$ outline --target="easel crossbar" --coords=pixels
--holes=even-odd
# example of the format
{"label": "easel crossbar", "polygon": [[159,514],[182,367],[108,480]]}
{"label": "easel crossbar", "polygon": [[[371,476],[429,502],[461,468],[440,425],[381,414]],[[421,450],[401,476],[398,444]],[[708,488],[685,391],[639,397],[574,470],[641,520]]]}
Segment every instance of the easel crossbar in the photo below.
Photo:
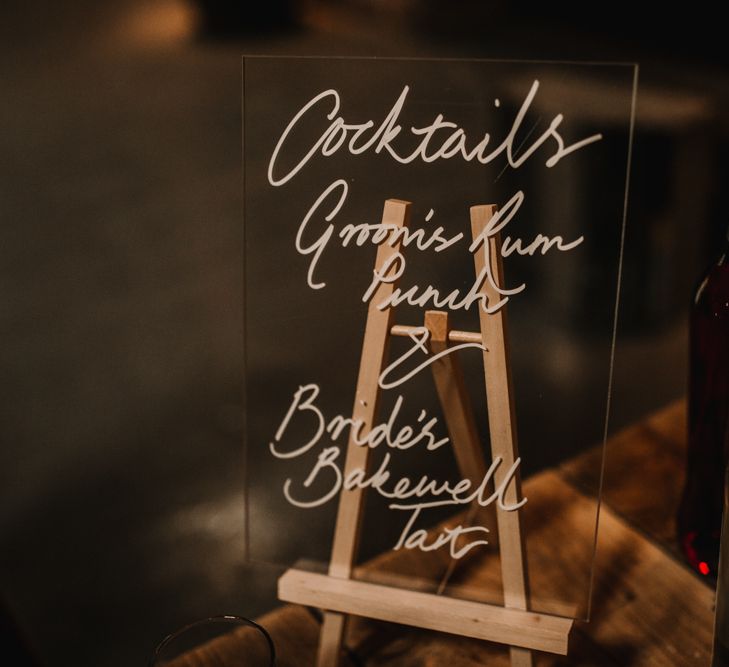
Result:
{"label": "easel crossbar", "polygon": [[[467,343],[471,343],[482,344],[483,340],[483,335],[479,332],[474,332],[455,330],[448,331],[448,342]],[[398,337],[408,337],[416,334],[422,331],[422,327],[409,326],[405,325],[394,325],[390,331],[390,335]]]}
{"label": "easel crossbar", "polygon": [[278,581],[278,597],[284,601],[341,613],[359,616],[475,638],[527,649],[567,655],[569,634],[573,624],[571,619],[415,591],[393,588],[372,583],[340,578],[290,568]]}

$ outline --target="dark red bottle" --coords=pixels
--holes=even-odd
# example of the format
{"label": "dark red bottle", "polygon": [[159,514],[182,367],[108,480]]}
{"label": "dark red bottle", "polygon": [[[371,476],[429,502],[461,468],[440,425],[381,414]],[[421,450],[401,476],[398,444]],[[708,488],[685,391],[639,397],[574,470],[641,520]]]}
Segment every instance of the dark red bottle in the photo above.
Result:
{"label": "dark red bottle", "polygon": [[729,229],[719,258],[708,270],[698,286],[692,303],[690,324],[689,431],[686,484],[677,518],[677,525],[680,545],[690,565],[702,575],[714,578],[717,574],[723,501],[724,473],[728,462],[729,432]]}

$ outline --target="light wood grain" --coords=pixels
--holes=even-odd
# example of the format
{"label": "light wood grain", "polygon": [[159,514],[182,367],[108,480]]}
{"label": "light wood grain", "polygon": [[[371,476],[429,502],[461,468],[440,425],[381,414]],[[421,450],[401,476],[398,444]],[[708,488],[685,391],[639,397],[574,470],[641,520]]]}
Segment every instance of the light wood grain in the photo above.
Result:
{"label": "light wood grain", "polygon": [[[451,443],[461,477],[470,480],[475,488],[480,484],[487,471],[483,448],[479,438],[471,400],[466,387],[462,366],[458,354],[451,354],[441,357],[430,366]],[[426,311],[424,322],[430,333],[429,344],[430,349],[435,355],[448,349],[448,343],[452,340],[448,313],[443,311]],[[475,519],[480,526],[496,526],[496,514],[494,505],[483,507],[475,503],[467,515],[466,525],[473,525]],[[498,543],[498,532],[489,535],[489,543],[495,547]],[[454,561],[450,567],[458,566]]]}
{"label": "light wood grain", "polygon": [[[392,323],[392,308],[378,310],[377,305],[390,296],[398,283],[394,280],[379,285],[369,302],[358,377],[352,414],[353,420],[363,423],[358,435],[363,438],[371,429],[376,417],[379,399],[378,381],[389,346],[389,336]],[[341,490],[329,569],[330,576],[345,578],[350,576],[358,545],[363,502],[363,489]],[[317,663],[318,667],[337,667],[340,659],[340,647],[347,619],[341,615],[325,612]],[[381,225],[400,228],[408,225],[411,203],[393,199],[385,201]],[[351,430],[346,452],[344,471],[345,478],[353,469],[367,469],[370,448],[357,445],[355,431]],[[378,247],[374,268],[379,269],[400,250],[400,240],[394,243],[381,243]]]}
{"label": "light wood grain", "polygon": [[[462,367],[456,354],[450,354],[441,357],[431,365],[435,385],[455,457],[460,471],[463,477],[472,481],[476,487],[487,472],[476,426],[470,397],[466,388]],[[429,346],[432,352],[436,354],[445,350],[448,346],[450,328],[448,314],[440,311],[426,311],[424,324],[430,332]]]}
{"label": "light wood grain", "polygon": [[329,610],[324,610],[318,645],[316,663],[318,667],[339,667],[341,660],[341,650],[348,619],[345,614],[339,613]]}
{"label": "light wood grain", "polygon": [[[378,381],[389,346],[389,335],[392,317],[392,308],[379,310],[376,305],[392,294],[398,282],[393,280],[379,285],[369,303],[359,370],[352,415],[353,421],[361,421],[362,426],[359,430],[359,437],[363,439],[371,429],[377,414],[379,392]],[[343,490],[340,497],[330,564],[330,575],[345,578],[350,577],[353,560],[356,554],[360,526],[363,491],[359,488]],[[391,199],[385,202],[382,220],[382,226],[405,227],[409,222],[410,202]],[[351,430],[346,453],[344,477],[356,468],[367,469],[369,448],[357,445],[355,431]],[[380,269],[390,257],[400,251],[400,241],[392,244],[383,243],[378,246],[375,267]]]}
{"label": "light wood grain", "polygon": [[572,620],[517,610],[415,591],[401,590],[370,583],[336,578],[321,574],[291,569],[279,579],[279,598],[294,603],[302,603],[370,618],[515,645],[521,647],[562,654],[566,653]]}
{"label": "light wood grain", "polygon": [[[486,347],[483,354],[492,457],[501,457],[502,465],[493,478],[497,487],[518,456],[518,448],[509,355],[509,343],[505,306],[493,313],[487,313],[479,306],[479,316],[483,341]],[[521,519],[518,512],[498,512],[497,516],[501,561],[502,578],[505,606],[518,609],[529,609],[529,579]],[[494,234],[474,253],[475,269],[478,276],[484,269],[488,261],[492,282],[487,275],[481,287],[481,294],[486,294],[489,306],[498,303],[502,298],[495,287],[504,285],[500,237]],[[473,240],[479,238],[496,211],[496,207],[491,204],[471,207],[471,223]],[[510,653],[512,667],[532,667],[534,658],[527,652],[512,646]],[[515,503],[521,496],[521,478],[518,470],[506,494],[507,503]]]}
{"label": "light wood grain", "polygon": [[[449,330],[447,338],[448,342],[461,343],[482,343],[482,336],[481,332],[475,332],[455,330]],[[418,333],[419,328],[414,326],[402,325],[394,325],[391,329],[391,335],[401,337],[410,337]]]}
{"label": "light wood grain", "polygon": [[[518,449],[509,358],[508,335],[505,307],[490,315],[479,305],[479,320],[484,343],[487,349],[483,354],[491,449],[493,458],[501,457],[502,463],[493,477],[497,488],[518,456]],[[505,606],[517,609],[527,609],[529,595],[527,565],[519,512],[501,512],[497,514]],[[499,237],[491,236],[483,246],[474,252],[475,271],[478,275],[486,268],[487,259],[493,281],[500,286],[504,284]],[[496,211],[496,207],[491,204],[471,207],[471,226],[473,239],[479,238]],[[518,472],[505,495],[506,501],[514,505],[521,497],[521,479]],[[480,293],[486,295],[489,304],[496,304],[502,297],[487,278],[481,287]]]}

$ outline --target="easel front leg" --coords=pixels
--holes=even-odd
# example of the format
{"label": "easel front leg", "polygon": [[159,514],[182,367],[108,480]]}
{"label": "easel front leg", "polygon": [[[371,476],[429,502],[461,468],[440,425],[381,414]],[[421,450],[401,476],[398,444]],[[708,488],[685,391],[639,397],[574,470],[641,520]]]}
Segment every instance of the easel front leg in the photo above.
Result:
{"label": "easel front leg", "polygon": [[[498,487],[506,470],[510,469],[518,456],[518,447],[508,342],[506,307],[490,313],[479,303],[479,315],[482,338],[487,350],[483,354],[485,373],[485,383],[492,453],[493,458],[501,458],[502,464],[494,478]],[[504,603],[507,608],[529,610],[529,593],[526,554],[519,511],[508,512],[499,510],[497,514],[500,548]],[[484,247],[476,248],[474,253],[475,271],[477,275],[487,274],[480,291],[488,304],[497,304],[503,299],[498,289],[505,286],[501,253],[501,242],[498,234],[484,235],[485,229],[498,209],[492,205],[473,206],[470,211],[473,240],[482,239]],[[512,667],[533,667],[532,652],[511,648]],[[518,469],[511,483],[506,490],[505,499],[509,504],[515,504],[521,496],[521,481]]]}
{"label": "easel front leg", "polygon": [[534,667],[534,655],[531,650],[512,646],[510,649],[510,661],[511,667]]}
{"label": "easel front leg", "polygon": [[[382,282],[370,298],[352,416],[353,420],[362,424],[358,436],[363,439],[371,428],[377,413],[379,394],[379,378],[386,357],[392,320],[392,308],[381,310],[377,306],[391,296],[396,286],[396,279],[389,282]],[[362,489],[343,489],[340,496],[329,569],[329,576],[347,581],[350,577],[358,546],[364,494]],[[325,612],[316,667],[336,667],[340,664],[341,650],[347,618],[341,614]],[[382,226],[398,229],[406,226],[409,220],[410,202],[390,199],[385,202],[382,219]],[[347,446],[344,474],[345,478],[355,469],[367,470],[369,448],[360,446],[352,430]],[[375,271],[385,267],[395,255],[399,254],[401,242],[399,238],[392,244],[384,242],[379,245],[375,265]]]}
{"label": "easel front leg", "polygon": [[341,613],[325,611],[323,615],[323,620],[320,635],[317,657],[317,667],[337,667],[340,665],[341,653],[347,621],[347,616]]}

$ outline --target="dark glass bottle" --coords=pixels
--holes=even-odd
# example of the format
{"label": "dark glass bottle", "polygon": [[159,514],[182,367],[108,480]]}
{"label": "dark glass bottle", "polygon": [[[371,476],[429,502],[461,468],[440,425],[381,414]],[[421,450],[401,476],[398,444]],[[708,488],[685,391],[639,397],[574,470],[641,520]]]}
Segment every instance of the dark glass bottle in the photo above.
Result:
{"label": "dark glass bottle", "polygon": [[729,667],[729,467],[725,478],[724,503],[724,514],[722,524],[722,532],[716,598],[713,653],[711,667]]}
{"label": "dark glass bottle", "polygon": [[686,485],[677,517],[677,523],[680,545],[690,565],[702,575],[713,578],[717,575],[723,500],[724,472],[728,461],[727,438],[729,411],[729,229],[719,258],[708,270],[698,286],[691,309],[690,328],[689,430]]}

